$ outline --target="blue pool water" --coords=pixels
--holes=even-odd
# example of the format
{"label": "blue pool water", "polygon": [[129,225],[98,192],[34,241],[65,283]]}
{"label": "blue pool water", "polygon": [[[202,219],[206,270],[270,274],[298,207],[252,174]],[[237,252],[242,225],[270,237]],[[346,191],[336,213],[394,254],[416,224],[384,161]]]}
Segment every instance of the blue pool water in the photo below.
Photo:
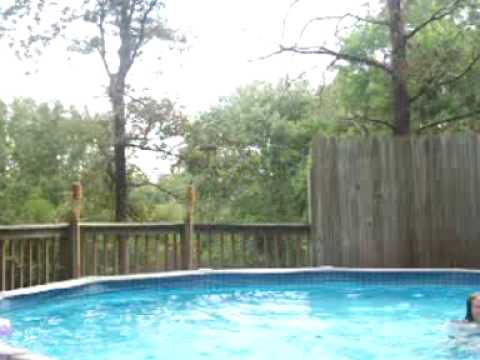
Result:
{"label": "blue pool water", "polygon": [[456,337],[449,325],[450,320],[463,318],[465,309],[465,299],[468,294],[480,289],[480,277],[465,280],[446,277],[394,279],[367,281],[364,277],[326,278],[322,275],[309,274],[290,276],[245,276],[227,275],[178,280],[154,280],[113,284],[106,283],[32,297],[0,302],[0,316],[11,319],[15,330],[8,342],[54,358],[71,360],[142,359],[289,359],[480,359],[480,336]]}

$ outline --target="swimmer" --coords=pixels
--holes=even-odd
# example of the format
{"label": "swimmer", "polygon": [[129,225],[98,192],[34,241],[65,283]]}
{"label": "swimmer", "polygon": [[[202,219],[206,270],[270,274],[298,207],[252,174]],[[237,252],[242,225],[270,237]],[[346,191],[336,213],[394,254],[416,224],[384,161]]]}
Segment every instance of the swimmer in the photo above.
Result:
{"label": "swimmer", "polygon": [[464,321],[466,323],[471,323],[480,324],[480,293],[473,293],[467,298],[466,305],[466,315]]}
{"label": "swimmer", "polygon": [[480,354],[480,293],[473,293],[466,299],[466,311],[465,318],[462,320],[451,321],[448,326],[448,339],[447,347],[451,353],[450,355],[455,358],[473,357],[478,358]]}
{"label": "swimmer", "polygon": [[0,318],[0,337],[4,336],[8,336],[11,335],[12,331],[12,327],[11,322],[7,319]]}

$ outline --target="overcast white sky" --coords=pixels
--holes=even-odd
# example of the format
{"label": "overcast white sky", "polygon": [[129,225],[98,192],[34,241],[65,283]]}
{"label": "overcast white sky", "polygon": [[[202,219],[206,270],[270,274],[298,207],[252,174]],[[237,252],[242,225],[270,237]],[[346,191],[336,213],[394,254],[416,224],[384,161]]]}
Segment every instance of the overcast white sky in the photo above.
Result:
{"label": "overcast white sky", "polygon": [[[250,61],[277,49],[282,39],[283,20],[293,0],[166,0],[167,18],[171,27],[180,29],[188,37],[188,50],[182,53],[174,52],[159,54],[146,53],[144,59],[133,67],[130,82],[138,89],[147,88],[150,95],[157,97],[169,96],[185,107],[185,111],[190,114],[207,109],[221,97],[232,93],[239,87],[255,80],[276,81],[286,75],[295,76],[306,71],[314,87],[322,81],[325,66],[329,63],[329,59],[316,56],[283,55],[261,61]],[[39,101],[58,101],[81,108],[87,107],[93,111],[104,111],[110,108],[105,92],[106,77],[99,58],[94,54],[88,56],[66,53],[62,44],[50,47],[36,65],[37,73],[25,75],[26,71],[31,69],[27,64],[19,62],[4,44],[0,44],[1,61],[0,72],[0,99],[10,101],[15,97],[31,97]],[[365,0],[302,0],[291,10],[287,23],[284,44],[288,45],[298,34],[304,23],[314,16],[340,15],[348,11],[355,12]],[[332,41],[333,24],[311,27],[306,37],[307,44],[318,45],[325,41]],[[146,155],[139,161],[151,174],[168,173],[168,165]],[[157,55],[161,56],[162,60],[157,60]]]}

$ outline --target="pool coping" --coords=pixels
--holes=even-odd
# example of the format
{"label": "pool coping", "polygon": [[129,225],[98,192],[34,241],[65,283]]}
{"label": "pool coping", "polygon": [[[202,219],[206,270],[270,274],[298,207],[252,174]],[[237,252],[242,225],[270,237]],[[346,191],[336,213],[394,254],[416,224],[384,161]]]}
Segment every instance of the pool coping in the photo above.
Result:
{"label": "pool coping", "polygon": [[[72,289],[101,282],[118,282],[134,280],[161,279],[176,278],[188,276],[196,276],[201,277],[214,274],[219,275],[238,274],[245,275],[310,273],[328,272],[336,271],[356,273],[356,272],[369,273],[394,273],[398,272],[405,273],[457,273],[480,274],[480,269],[448,268],[352,268],[328,266],[320,267],[288,268],[271,268],[267,269],[263,268],[253,269],[224,269],[220,270],[205,268],[194,270],[177,271],[143,274],[104,276],[95,276],[85,277],[78,279],[67,280],[43,285],[38,285],[31,287],[0,292],[0,301],[21,296],[38,294],[55,290]],[[32,353],[25,349],[13,347],[4,342],[0,341],[0,360],[54,360],[45,356]]]}
{"label": "pool coping", "polygon": [[215,269],[203,268],[196,270],[188,270],[140,274],[105,276],[91,276],[51,283],[43,285],[38,285],[30,287],[0,292],[0,301],[19,296],[38,294],[54,290],[69,289],[101,282],[121,282],[133,280],[140,280],[170,278],[175,278],[189,276],[205,276],[214,274],[219,275],[251,274],[249,275],[275,274],[310,273],[336,271],[356,273],[360,272],[365,273],[395,273],[399,272],[404,273],[457,273],[480,274],[480,269],[448,268],[354,268],[326,266],[320,267],[288,268],[271,268],[267,269],[263,268],[245,269],[226,269],[219,270]]}

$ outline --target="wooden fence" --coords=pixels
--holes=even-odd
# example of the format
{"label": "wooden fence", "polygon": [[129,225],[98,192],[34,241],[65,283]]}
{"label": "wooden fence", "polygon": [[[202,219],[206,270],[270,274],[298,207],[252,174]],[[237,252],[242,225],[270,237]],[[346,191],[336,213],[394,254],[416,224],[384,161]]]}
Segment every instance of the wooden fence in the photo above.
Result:
{"label": "wooden fence", "polygon": [[[309,247],[309,226],[292,224],[284,225],[237,225],[195,224],[191,236],[191,244],[188,244],[186,224],[143,224],[135,223],[119,224],[77,223],[70,224],[23,226],[0,226],[0,291],[7,290],[84,276],[111,275],[130,273],[141,273],[202,268],[285,267],[311,266]],[[126,244],[127,254],[122,254],[122,244]],[[185,245],[192,251],[189,255],[184,252]]]}
{"label": "wooden fence", "polygon": [[451,134],[431,137],[350,139],[318,138],[313,145],[313,164],[311,174],[312,237],[314,264],[359,267],[480,267],[480,136],[473,134]]}

